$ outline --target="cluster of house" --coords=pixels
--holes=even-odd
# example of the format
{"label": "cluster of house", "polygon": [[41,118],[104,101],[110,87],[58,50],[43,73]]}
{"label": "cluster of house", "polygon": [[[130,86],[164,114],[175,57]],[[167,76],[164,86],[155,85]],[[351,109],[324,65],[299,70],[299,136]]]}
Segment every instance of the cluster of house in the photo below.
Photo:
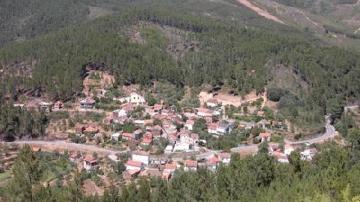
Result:
{"label": "cluster of house", "polygon": [[[274,145],[269,146],[269,154],[273,156],[277,159],[278,162],[283,163],[289,163],[289,158],[290,154],[296,150],[297,148],[290,144],[285,144],[283,149],[280,149],[278,146]],[[311,161],[317,153],[318,152],[316,148],[308,148],[308,147],[303,150],[300,153],[301,160],[307,161]]]}
{"label": "cluster of house", "polygon": [[152,156],[148,153],[143,151],[136,151],[132,153],[131,158],[125,163],[126,169],[123,174],[124,179],[128,180],[136,178],[138,176],[159,177],[165,180],[169,180],[174,174],[177,169],[182,169],[185,171],[196,171],[200,168],[207,169],[211,171],[215,171],[221,164],[226,165],[230,163],[231,158],[231,154],[223,152],[216,154],[211,154],[202,158],[196,159],[189,159],[183,160],[182,158],[178,159],[170,159],[166,157]]}
{"label": "cluster of house", "polygon": [[[236,121],[223,118],[221,118],[221,109],[215,107],[219,104],[209,104],[206,106],[215,106],[211,108],[207,108],[203,107],[195,109],[190,112],[186,112],[183,114],[179,114],[174,110],[161,104],[156,104],[153,106],[148,106],[144,98],[140,95],[136,93],[130,93],[132,94],[128,97],[116,99],[123,102],[119,109],[113,111],[110,117],[106,119],[111,123],[123,124],[131,122],[135,124],[137,128],[136,130],[131,132],[119,131],[113,134],[111,138],[116,141],[123,140],[130,141],[139,145],[150,146],[154,139],[161,137],[167,139],[169,143],[165,149],[164,153],[197,151],[199,148],[199,135],[193,132],[195,121],[201,118],[205,119],[209,134],[220,135],[232,132]],[[131,116],[132,112],[138,109],[141,107],[143,111],[147,116],[139,117],[135,118]]]}

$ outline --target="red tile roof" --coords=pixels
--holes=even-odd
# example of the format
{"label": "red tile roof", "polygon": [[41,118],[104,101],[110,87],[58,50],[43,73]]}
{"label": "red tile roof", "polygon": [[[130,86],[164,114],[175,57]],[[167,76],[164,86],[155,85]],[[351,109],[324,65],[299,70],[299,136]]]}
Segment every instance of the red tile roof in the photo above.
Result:
{"label": "red tile roof", "polygon": [[132,160],[128,160],[126,164],[126,165],[130,166],[137,167],[141,168],[142,166],[142,162]]}
{"label": "red tile roof", "polygon": [[211,157],[210,159],[208,159],[207,163],[210,165],[216,165],[221,161],[215,156]]}
{"label": "red tile roof", "polygon": [[186,122],[187,125],[194,125],[195,121],[191,119],[188,119]]}
{"label": "red tile roof", "polygon": [[185,162],[185,166],[188,167],[197,167],[197,161],[193,160],[186,160]]}
{"label": "red tile roof", "polygon": [[133,134],[131,133],[124,132],[123,134],[122,132],[122,137],[131,138],[133,138]]}
{"label": "red tile roof", "polygon": [[261,132],[259,136],[262,138],[266,138],[271,136],[271,133],[267,132],[263,132],[262,134]]}
{"label": "red tile roof", "polygon": [[85,157],[84,160],[84,161],[89,162],[97,162],[97,160],[92,156],[89,155]]}
{"label": "red tile roof", "polygon": [[165,169],[170,170],[175,170],[177,167],[176,163],[172,162],[174,163],[169,163],[165,164]]}
{"label": "red tile roof", "polygon": [[218,127],[218,123],[212,123],[208,125],[208,129],[215,130],[217,130]]}
{"label": "red tile roof", "polygon": [[163,105],[159,104],[155,104],[154,106],[154,110],[158,110],[157,111],[162,109],[163,107]]}

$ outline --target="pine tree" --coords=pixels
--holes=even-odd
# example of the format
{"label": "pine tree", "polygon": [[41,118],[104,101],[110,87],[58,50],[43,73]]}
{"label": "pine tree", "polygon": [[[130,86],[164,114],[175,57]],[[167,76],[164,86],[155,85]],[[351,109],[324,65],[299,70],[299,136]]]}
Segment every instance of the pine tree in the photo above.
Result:
{"label": "pine tree", "polygon": [[41,175],[41,171],[39,165],[39,161],[36,157],[29,145],[25,145],[19,152],[18,156],[13,166],[12,172],[13,174],[13,178],[9,184],[8,189],[9,199],[12,201],[28,201],[32,202],[35,201],[35,187],[39,185],[39,180]]}

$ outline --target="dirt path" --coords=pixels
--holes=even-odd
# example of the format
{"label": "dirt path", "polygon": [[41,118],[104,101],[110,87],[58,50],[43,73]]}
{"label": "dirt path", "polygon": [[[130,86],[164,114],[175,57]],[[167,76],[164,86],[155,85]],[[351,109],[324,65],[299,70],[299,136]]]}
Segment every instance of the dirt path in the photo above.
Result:
{"label": "dirt path", "polygon": [[267,19],[283,24],[285,24],[284,22],[277,17],[271,14],[267,11],[261,8],[260,8],[248,0],[237,0],[237,2],[243,5],[257,13],[259,15],[266,18]]}

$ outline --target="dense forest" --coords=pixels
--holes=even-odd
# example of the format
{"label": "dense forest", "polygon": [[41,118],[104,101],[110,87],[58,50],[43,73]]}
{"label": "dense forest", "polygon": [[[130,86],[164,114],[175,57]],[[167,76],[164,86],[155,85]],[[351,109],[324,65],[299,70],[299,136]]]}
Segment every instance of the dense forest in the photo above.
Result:
{"label": "dense forest", "polygon": [[275,30],[281,33],[294,32],[295,29],[269,22],[244,7],[234,5],[230,3],[219,1],[189,0],[176,1],[160,0],[139,0],[135,1],[123,0],[65,0],[61,1],[53,0],[34,0],[25,2],[20,0],[2,0],[0,3],[0,34],[0,48],[11,41],[22,41],[33,38],[40,35],[61,29],[69,25],[75,25],[93,20],[100,16],[109,15],[119,15],[135,7],[145,7],[149,9],[156,9],[161,8],[165,10],[174,10],[185,15],[209,15],[215,18],[220,18],[232,21],[236,21],[248,26],[261,27],[268,29]]}
{"label": "dense forest", "polygon": [[[360,176],[360,131],[352,128],[348,137],[349,146],[344,148],[332,143],[326,144],[318,147],[319,152],[311,162],[300,160],[299,152],[293,152],[290,157],[290,164],[279,163],[272,157],[267,155],[267,143],[261,145],[260,152],[256,155],[241,159],[239,156],[233,155],[230,165],[226,167],[221,167],[215,172],[204,170],[193,172],[176,171],[174,177],[169,181],[164,181],[160,179],[141,179],[129,185],[119,188],[112,186],[104,192],[104,196],[87,197],[83,195],[81,189],[83,177],[80,172],[75,172],[70,183],[64,186],[60,182],[53,186],[45,186],[41,183],[42,176],[49,168],[41,152],[32,152],[30,147],[24,147],[20,152],[12,171],[14,175],[8,186],[0,191],[0,195],[11,201],[117,201],[335,201],[354,202],[360,200],[359,180]],[[59,156],[58,159],[66,159],[66,156]]]}
{"label": "dense forest", "polygon": [[[288,92],[279,96],[283,114],[300,125],[308,123],[317,123],[322,122],[324,114],[330,113],[336,118],[340,118],[342,106],[349,100],[360,98],[359,92],[360,64],[359,53],[334,47],[321,47],[320,42],[310,42],[303,38],[295,36],[281,36],[270,31],[261,30],[210,18],[187,15],[176,14],[163,10],[134,9],[115,17],[104,17],[80,26],[71,26],[26,42],[9,44],[0,50],[0,58],[2,69],[6,70],[2,77],[3,95],[12,94],[36,88],[40,88],[53,98],[68,99],[79,92],[82,87],[82,71],[88,62],[104,63],[107,70],[114,74],[118,84],[131,83],[138,83],[148,87],[153,80],[166,81],[179,87],[188,86],[200,86],[204,84],[216,85],[220,83],[224,83],[241,94],[245,94],[254,88],[260,94],[266,87]],[[187,51],[181,60],[176,60],[167,49],[167,44],[171,43],[171,38],[167,37],[160,29],[150,32],[147,43],[143,44],[135,43],[129,40],[129,30],[141,22],[149,23],[155,26],[169,27],[187,32],[184,40],[195,42],[199,44],[198,50],[194,49]],[[288,68],[309,88],[296,86],[276,86],[276,76],[270,70],[280,64]],[[23,65],[28,65],[32,66],[30,73],[17,74],[12,72]]]}

